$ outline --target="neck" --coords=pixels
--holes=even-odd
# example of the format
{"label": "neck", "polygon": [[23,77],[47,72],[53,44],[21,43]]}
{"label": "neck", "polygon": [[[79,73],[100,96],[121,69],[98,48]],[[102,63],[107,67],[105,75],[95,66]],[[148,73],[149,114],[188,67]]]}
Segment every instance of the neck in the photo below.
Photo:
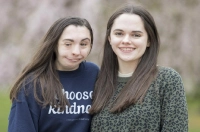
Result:
{"label": "neck", "polygon": [[132,62],[122,62],[118,61],[119,63],[119,72],[122,74],[126,74],[133,73],[135,70],[138,64],[138,60],[136,63],[135,61],[131,63]]}

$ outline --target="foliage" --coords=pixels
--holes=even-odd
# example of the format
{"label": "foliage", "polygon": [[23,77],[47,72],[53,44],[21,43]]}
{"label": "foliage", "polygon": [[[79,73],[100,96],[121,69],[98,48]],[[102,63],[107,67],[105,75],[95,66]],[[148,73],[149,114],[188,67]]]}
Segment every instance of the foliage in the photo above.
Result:
{"label": "foliage", "polygon": [[101,58],[99,56],[102,50],[106,29],[106,24],[110,16],[117,8],[126,3],[131,3],[144,6],[151,13],[154,18],[160,35],[161,43],[158,65],[169,66],[177,70],[185,81],[187,91],[194,88],[197,83],[200,82],[200,57],[199,46],[200,38],[199,36],[200,32],[199,27],[200,19],[199,15],[200,9],[200,0],[194,0],[171,1],[167,0],[151,0],[151,2],[144,0],[115,0],[115,2],[106,0],[75,0],[60,0],[56,1],[52,0],[44,1],[39,1],[15,0],[9,1],[10,0],[0,3],[0,11],[2,19],[1,18],[0,35],[1,44],[0,47],[0,70],[1,68],[0,77],[0,85],[12,83],[12,82],[25,65],[27,64],[38,45],[42,37],[55,20],[61,17],[76,16],[86,18],[91,24],[94,31],[94,45],[89,57],[87,59],[99,65]]}
{"label": "foliage", "polygon": [[[94,30],[94,45],[89,57],[88,60],[93,62],[99,65],[101,58],[98,57],[102,51],[107,21],[109,17],[116,9],[118,7],[127,2],[133,2],[133,0],[115,0],[115,2],[106,0],[86,0],[82,1],[80,0],[76,1],[72,0],[60,0],[56,1],[52,0],[42,1],[13,0],[11,1],[7,1],[1,2],[0,7],[1,18],[0,35],[1,44],[0,47],[0,86],[11,84],[15,80],[17,75],[28,62],[37,47],[40,40],[47,30],[53,23],[56,20],[61,17],[76,16],[86,18],[91,24]],[[171,1],[167,0],[151,0],[151,2],[144,0],[134,0],[134,3],[145,6],[154,18],[160,35],[161,43],[159,58],[159,65],[168,66],[172,67],[180,73],[185,83],[186,92],[192,89],[195,92],[188,94],[188,102],[190,119],[189,123],[190,127],[190,132],[196,132],[200,130],[195,124],[200,124],[200,101],[200,69],[200,57],[199,46],[200,38],[199,36],[200,32],[199,27],[200,19],[199,15],[200,9],[200,0],[194,0]],[[8,115],[10,107],[10,102],[8,98],[8,92],[0,92],[0,131],[4,132],[7,128],[8,119]],[[5,88],[0,87],[0,90]]]}

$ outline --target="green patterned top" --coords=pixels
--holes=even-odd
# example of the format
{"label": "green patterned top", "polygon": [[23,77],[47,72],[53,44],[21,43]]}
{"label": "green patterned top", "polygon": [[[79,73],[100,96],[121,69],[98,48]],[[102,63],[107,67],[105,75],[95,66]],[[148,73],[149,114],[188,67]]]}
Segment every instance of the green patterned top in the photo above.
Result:
{"label": "green patterned top", "polygon": [[188,132],[188,113],[185,93],[182,81],[180,75],[174,70],[170,68],[163,67],[159,67],[159,71],[158,75],[156,79],[149,88],[142,104],[137,103],[136,105],[132,105],[130,106],[122,112],[117,114],[113,114],[109,112],[109,104],[111,104],[119,93],[128,80],[130,78],[123,78],[119,77],[118,82],[117,89],[113,96],[110,100],[108,105],[99,113],[95,115],[92,120],[91,131],[94,132]]}

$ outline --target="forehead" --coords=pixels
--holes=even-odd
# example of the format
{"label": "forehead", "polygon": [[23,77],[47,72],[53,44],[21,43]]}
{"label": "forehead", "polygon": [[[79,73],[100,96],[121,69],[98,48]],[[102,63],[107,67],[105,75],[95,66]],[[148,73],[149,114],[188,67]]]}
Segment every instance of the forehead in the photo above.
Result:
{"label": "forehead", "polygon": [[82,39],[80,40],[87,38],[91,39],[90,32],[88,28],[84,26],[80,26],[70,25],[66,27],[65,28],[62,33],[60,37],[60,39],[71,39],[75,40]]}
{"label": "forehead", "polygon": [[144,27],[144,26],[143,22],[140,16],[135,14],[121,14],[121,15],[117,17],[114,21],[112,28],[112,30],[117,29],[123,29],[127,30],[125,29],[134,30],[145,30]]}

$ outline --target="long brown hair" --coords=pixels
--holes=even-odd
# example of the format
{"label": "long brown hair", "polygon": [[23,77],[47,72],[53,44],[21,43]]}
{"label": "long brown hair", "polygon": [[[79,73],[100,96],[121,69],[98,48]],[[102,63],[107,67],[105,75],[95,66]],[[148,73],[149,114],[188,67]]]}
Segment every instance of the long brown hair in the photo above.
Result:
{"label": "long brown hair", "polygon": [[160,41],[156,26],[153,18],[149,12],[142,7],[130,5],[126,5],[116,11],[110,18],[107,24],[107,30],[105,38],[103,58],[100,72],[96,83],[95,88],[93,95],[93,103],[90,112],[92,114],[97,113],[105,107],[109,100],[112,96],[116,88],[119,67],[117,57],[113,51],[109,42],[108,38],[110,35],[111,29],[116,18],[123,14],[135,14],[141,17],[142,21],[143,21],[144,27],[147,32],[148,36],[148,42],[150,43],[150,47],[147,48],[140,61],[131,78],[124,87],[118,96],[111,108],[110,111],[114,113],[123,111],[126,108],[131,105],[136,104],[137,101],[142,102],[147,91],[150,85],[155,78],[157,74],[157,68],[156,66],[157,62],[157,58],[159,50]]}
{"label": "long brown hair", "polygon": [[80,26],[84,26],[89,30],[91,38],[91,46],[93,42],[93,32],[91,27],[87,20],[85,19],[74,17],[70,17],[68,18],[62,18],[56,21],[50,28],[46,34],[41,42],[40,46],[38,50],[34,56],[31,62],[25,67],[17,80],[13,86],[10,92],[10,98],[12,101],[17,100],[17,96],[20,90],[22,89],[26,90],[24,86],[27,84],[32,83],[33,87],[33,91],[36,101],[44,107],[50,104],[53,106],[58,106],[62,109],[64,108],[65,110],[66,105],[70,105],[68,101],[62,92],[62,86],[59,80],[59,79],[55,65],[56,55],[55,51],[57,47],[58,41],[63,31],[67,26],[71,25]]}

